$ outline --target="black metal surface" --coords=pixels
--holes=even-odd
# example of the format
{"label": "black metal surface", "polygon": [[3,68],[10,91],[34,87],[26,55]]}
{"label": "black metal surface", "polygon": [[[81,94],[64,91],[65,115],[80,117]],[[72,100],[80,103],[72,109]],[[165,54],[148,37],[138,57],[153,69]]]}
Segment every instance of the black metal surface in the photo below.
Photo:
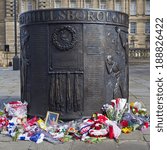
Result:
{"label": "black metal surface", "polygon": [[99,111],[102,105],[114,98],[121,97],[128,98],[129,87],[128,70],[128,15],[123,13],[105,10],[83,9],[50,9],[48,10],[39,10],[26,12],[20,15],[21,45],[21,99],[29,102],[28,113],[31,115],[35,115],[44,116],[48,110],[60,113],[60,117],[64,119],[69,119],[78,118],[86,115],[90,115],[94,112]]}

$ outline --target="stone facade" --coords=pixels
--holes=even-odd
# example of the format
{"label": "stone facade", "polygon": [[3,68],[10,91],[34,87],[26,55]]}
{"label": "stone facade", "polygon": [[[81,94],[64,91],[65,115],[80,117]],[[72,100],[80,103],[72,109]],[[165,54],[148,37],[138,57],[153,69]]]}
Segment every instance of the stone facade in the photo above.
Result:
{"label": "stone facade", "polygon": [[[150,24],[149,25],[150,19],[149,7],[150,5],[150,0],[16,0],[17,2],[17,15],[18,15],[23,12],[30,10],[40,9],[57,8],[96,8],[107,9],[125,12],[125,13],[129,14],[129,23],[130,21],[129,28],[129,47],[132,48],[144,48],[149,49],[149,44],[150,36],[149,32]],[[0,66],[5,66],[10,62],[12,62],[12,57],[13,59],[15,49],[14,46],[14,4],[13,6],[14,0],[1,0],[0,3],[0,58]],[[20,46],[19,41],[19,23],[17,26],[18,32],[17,36],[18,40],[18,55],[19,53]],[[4,45],[6,44],[10,45],[9,46],[9,54],[7,54],[4,50]]]}

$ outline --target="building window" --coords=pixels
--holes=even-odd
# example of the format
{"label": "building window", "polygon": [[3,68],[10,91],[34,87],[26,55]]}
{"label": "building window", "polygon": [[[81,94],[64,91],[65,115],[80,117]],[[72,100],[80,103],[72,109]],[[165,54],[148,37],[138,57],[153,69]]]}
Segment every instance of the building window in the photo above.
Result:
{"label": "building window", "polygon": [[106,4],[106,0],[100,0],[100,7],[99,5],[100,9],[106,9],[107,8]]}
{"label": "building window", "polygon": [[85,6],[84,4],[85,8],[92,8],[92,0],[85,0]]}
{"label": "building window", "polygon": [[145,25],[145,32],[146,34],[150,34],[150,22],[146,22]]}
{"label": "building window", "polygon": [[129,46],[130,48],[134,48],[135,46],[135,41],[134,40],[130,40]]}
{"label": "building window", "polygon": [[146,48],[150,48],[150,36],[146,36],[145,42]]}
{"label": "building window", "polygon": [[136,15],[136,8],[137,10],[136,5],[136,0],[131,0],[130,7],[130,15]]}
{"label": "building window", "polygon": [[44,9],[46,6],[46,2],[42,0],[39,0],[39,7],[40,9]]}
{"label": "building window", "polygon": [[27,6],[28,10],[28,11],[33,9],[33,7],[32,0],[28,0]]}
{"label": "building window", "polygon": [[54,7],[57,8],[61,8],[61,0],[55,0]]}
{"label": "building window", "polygon": [[115,3],[115,10],[118,11],[122,11],[121,0],[116,0]]}
{"label": "building window", "polygon": [[77,1],[75,0],[70,0],[70,7],[73,8],[77,8]]}
{"label": "building window", "polygon": [[21,13],[25,11],[25,1],[23,0],[21,0]]}
{"label": "building window", "polygon": [[[14,5],[13,1],[10,1],[9,5],[9,9],[6,9],[6,14],[8,17],[8,12],[11,17],[15,16],[14,15]],[[16,5],[17,5],[17,4],[16,3]]]}
{"label": "building window", "polygon": [[130,32],[131,34],[135,34],[136,32],[136,22],[131,22],[130,25]]}
{"label": "building window", "polygon": [[135,48],[135,42],[136,40],[134,35],[132,35],[129,40],[129,47],[131,48]]}
{"label": "building window", "polygon": [[145,15],[150,15],[150,0],[145,0]]}

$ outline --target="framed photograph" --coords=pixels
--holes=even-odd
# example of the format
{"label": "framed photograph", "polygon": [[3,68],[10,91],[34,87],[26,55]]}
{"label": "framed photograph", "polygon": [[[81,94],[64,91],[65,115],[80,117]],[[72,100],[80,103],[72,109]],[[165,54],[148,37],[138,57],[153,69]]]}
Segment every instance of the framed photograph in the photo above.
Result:
{"label": "framed photograph", "polygon": [[47,111],[47,113],[45,123],[46,126],[55,126],[53,125],[57,124],[58,119],[59,117],[59,113],[51,112],[52,111]]}

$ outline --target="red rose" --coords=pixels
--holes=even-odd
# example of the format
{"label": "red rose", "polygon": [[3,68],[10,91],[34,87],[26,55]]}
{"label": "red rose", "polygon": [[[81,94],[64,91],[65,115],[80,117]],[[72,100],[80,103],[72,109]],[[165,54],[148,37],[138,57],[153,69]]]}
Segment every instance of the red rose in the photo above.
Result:
{"label": "red rose", "polygon": [[147,129],[149,127],[149,123],[147,122],[145,122],[144,125]]}
{"label": "red rose", "polygon": [[122,120],[120,123],[122,127],[127,127],[128,125],[128,121],[126,120]]}

